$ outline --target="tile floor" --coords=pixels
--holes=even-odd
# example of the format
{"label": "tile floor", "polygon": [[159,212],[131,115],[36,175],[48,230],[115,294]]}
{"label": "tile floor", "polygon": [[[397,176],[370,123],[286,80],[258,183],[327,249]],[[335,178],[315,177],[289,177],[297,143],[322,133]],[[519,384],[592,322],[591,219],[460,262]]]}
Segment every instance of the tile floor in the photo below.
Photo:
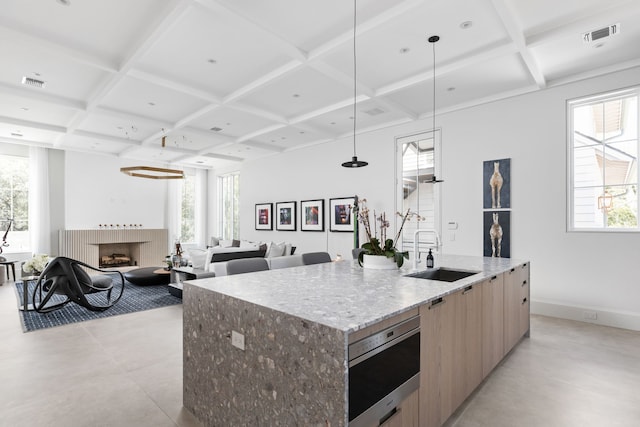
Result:
{"label": "tile floor", "polygon": [[[199,426],[198,422],[182,407],[182,306],[175,306],[27,333],[21,331],[13,283],[7,282],[0,289],[0,427],[77,426]],[[447,427],[504,427],[551,426],[565,427],[640,426],[640,333],[532,315],[531,338],[523,340],[509,356],[447,422]]]}

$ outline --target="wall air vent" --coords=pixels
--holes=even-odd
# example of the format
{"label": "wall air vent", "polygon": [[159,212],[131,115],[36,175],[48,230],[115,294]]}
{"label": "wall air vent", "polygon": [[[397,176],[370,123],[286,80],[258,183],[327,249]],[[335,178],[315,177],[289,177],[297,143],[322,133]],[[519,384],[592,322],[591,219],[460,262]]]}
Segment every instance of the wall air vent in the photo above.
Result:
{"label": "wall air vent", "polygon": [[583,43],[592,43],[602,39],[610,37],[616,35],[620,32],[620,22],[603,28],[587,32],[582,35]]}
{"label": "wall air vent", "polygon": [[222,128],[218,127],[213,127],[209,129],[212,131],[217,132],[218,132],[222,130]]}
{"label": "wall air vent", "polygon": [[40,88],[44,88],[45,84],[45,82],[44,81],[24,76],[23,76],[22,80],[22,84],[26,85]]}

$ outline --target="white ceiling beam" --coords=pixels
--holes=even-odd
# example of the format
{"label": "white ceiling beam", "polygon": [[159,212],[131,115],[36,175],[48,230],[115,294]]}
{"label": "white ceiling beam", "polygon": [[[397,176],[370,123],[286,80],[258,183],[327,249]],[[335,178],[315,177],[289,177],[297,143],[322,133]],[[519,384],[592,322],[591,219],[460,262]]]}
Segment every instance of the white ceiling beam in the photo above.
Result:
{"label": "white ceiling beam", "polygon": [[[439,65],[436,68],[436,78],[464,68],[470,68],[477,64],[496,58],[518,53],[517,47],[512,43],[506,43],[500,45],[482,50],[474,54],[458,58],[447,64]],[[382,87],[376,90],[375,96],[378,97],[390,94],[433,79],[433,71],[432,67],[429,71],[422,72]]]}
{"label": "white ceiling beam", "polygon": [[227,104],[231,102],[247,96],[261,88],[279,79],[281,79],[301,67],[304,63],[298,60],[292,60],[248,84],[234,91],[223,99],[223,103]]}
{"label": "white ceiling beam", "polygon": [[220,104],[221,100],[219,97],[215,96],[208,92],[165,78],[159,76],[151,73],[132,68],[127,72],[128,76],[151,83],[155,85],[186,94],[213,104]]}
{"label": "white ceiling beam", "polygon": [[284,128],[288,125],[286,124],[275,124],[263,128],[245,135],[237,139],[237,142],[242,142],[250,140],[256,137]]}
{"label": "white ceiling beam", "polygon": [[72,130],[78,127],[85,119],[88,113],[100,104],[114,89],[121,81],[139,58],[158,42],[159,38],[174,25],[190,6],[190,0],[174,0],[161,12],[157,16],[159,17],[152,21],[141,33],[138,37],[137,43],[132,43],[133,46],[125,57],[120,66],[117,73],[113,74],[99,84],[90,97],[87,103],[87,111],[76,115],[69,125]]}
{"label": "white ceiling beam", "polygon": [[273,121],[280,123],[289,123],[285,117],[257,107],[250,106],[240,102],[235,102],[225,106],[232,109],[246,113],[252,114],[252,115]]}
{"label": "white ceiling beam", "polygon": [[32,34],[37,30],[18,28],[5,21],[0,16],[0,39],[5,40],[11,40],[12,43],[22,43],[26,50],[35,50],[48,53],[55,52],[55,55],[95,69],[111,73],[116,73],[118,67],[116,63],[109,61],[104,58],[77,50],[51,40],[51,36],[43,34],[37,35]]}
{"label": "white ceiling beam", "polygon": [[549,87],[559,86],[583,80],[624,70],[637,67],[640,67],[640,59],[635,59],[622,63],[618,63],[592,70],[553,80],[549,82]]}
{"label": "white ceiling beam", "polygon": [[86,137],[103,141],[114,142],[130,145],[141,146],[141,140],[135,140],[109,135],[93,132],[81,130],[74,130],[71,134],[82,137]]}
{"label": "white ceiling beam", "polygon": [[[344,108],[349,106],[353,106],[354,102],[354,98],[350,98],[334,103],[308,113],[303,114],[290,119],[289,122],[291,124],[296,124],[301,122],[306,121],[324,114]],[[370,99],[368,95],[361,94],[356,97],[355,102],[357,104],[366,101]]]}
{"label": "white ceiling beam", "polygon": [[18,126],[22,128],[28,128],[57,133],[66,133],[68,128],[61,126],[53,125],[14,118],[4,116],[0,116],[0,123],[2,123],[14,126]]}
{"label": "white ceiling beam", "polygon": [[172,126],[171,122],[167,122],[145,116],[105,107],[96,107],[93,111],[94,114],[120,119],[127,122],[141,123],[142,122],[160,128],[167,128]]}
{"label": "white ceiling beam", "polygon": [[284,147],[276,146],[271,144],[248,140],[249,141],[243,141],[242,144],[248,146],[268,151],[280,153],[284,151]]}
{"label": "white ceiling beam", "polygon": [[[388,22],[401,17],[412,9],[423,4],[425,0],[407,0],[386,10],[382,13],[364,22],[356,25],[355,36],[357,37]],[[329,54],[341,47],[344,44],[353,40],[355,30],[351,29],[323,44],[309,52],[308,59],[310,61]]]}
{"label": "white ceiling beam", "polygon": [[24,98],[28,101],[31,100],[47,104],[56,107],[66,108],[79,111],[85,111],[86,105],[84,102],[39,91],[37,88],[17,87],[1,83],[0,84],[0,93],[12,95],[17,97]]}
{"label": "white ceiling beam", "polygon": [[517,47],[519,52],[530,74],[540,89],[546,87],[546,80],[534,56],[527,46],[523,31],[514,14],[510,7],[505,0],[491,0],[492,3],[506,30],[510,37]]}
{"label": "white ceiling beam", "polygon": [[207,157],[215,159],[226,160],[240,162],[244,161],[244,159],[239,157],[220,154],[211,153],[207,153],[202,156]]}
{"label": "white ceiling beam", "polygon": [[261,22],[253,20],[241,13],[238,9],[233,7],[233,1],[228,4],[223,4],[215,0],[195,0],[196,2],[218,15],[223,14],[227,16],[228,18],[241,21],[252,27],[257,28],[264,32],[274,41],[292,58],[302,62],[306,61],[307,58],[306,53],[277,34],[265,27]]}
{"label": "white ceiling beam", "polygon": [[37,147],[50,148],[53,146],[51,143],[47,143],[40,141],[29,140],[20,138],[12,138],[8,137],[0,136],[0,142],[5,143],[20,145],[32,146]]}

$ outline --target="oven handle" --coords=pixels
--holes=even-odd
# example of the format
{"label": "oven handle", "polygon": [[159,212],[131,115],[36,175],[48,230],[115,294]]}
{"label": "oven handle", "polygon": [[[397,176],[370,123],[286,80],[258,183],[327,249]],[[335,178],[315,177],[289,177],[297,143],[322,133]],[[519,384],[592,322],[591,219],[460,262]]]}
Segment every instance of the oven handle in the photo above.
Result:
{"label": "oven handle", "polygon": [[350,361],[348,366],[352,367],[366,360],[387,349],[403,341],[420,332],[420,326],[410,330],[404,334],[391,341],[388,342],[357,357]]}

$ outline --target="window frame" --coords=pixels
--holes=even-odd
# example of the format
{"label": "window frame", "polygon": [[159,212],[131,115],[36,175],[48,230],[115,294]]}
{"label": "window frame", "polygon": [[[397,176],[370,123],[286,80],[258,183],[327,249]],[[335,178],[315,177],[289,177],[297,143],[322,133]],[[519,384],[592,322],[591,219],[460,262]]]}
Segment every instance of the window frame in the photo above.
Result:
{"label": "window frame", "polygon": [[[223,239],[239,239],[241,222],[240,221],[241,212],[239,204],[240,202],[240,172],[238,171],[228,173],[217,176],[217,192],[218,228],[218,235]],[[228,237],[225,233],[225,226],[228,222],[225,216],[225,206],[224,202],[225,192],[225,180],[232,178],[234,180],[233,191],[238,193],[237,201],[235,199],[235,207],[231,210],[238,213],[231,219],[232,224],[232,235]],[[237,236],[233,234],[236,232]]]}
{"label": "window frame", "polygon": [[[575,194],[576,186],[574,181],[575,175],[575,120],[574,113],[577,108],[589,105],[604,103],[635,96],[636,100],[636,150],[640,155],[640,86],[632,86],[613,90],[578,98],[567,100],[566,105],[566,174],[566,232],[577,233],[635,233],[640,232],[640,196],[636,202],[636,226],[631,228],[613,227],[603,223],[603,227],[575,227]],[[640,168],[636,168],[636,190],[640,192]],[[603,122],[603,135],[602,142],[605,147],[607,146],[605,135],[607,125]],[[603,180],[602,188],[625,185],[630,184],[608,184]],[[636,156],[637,163],[640,156]],[[604,221],[607,217],[603,216]]]}

